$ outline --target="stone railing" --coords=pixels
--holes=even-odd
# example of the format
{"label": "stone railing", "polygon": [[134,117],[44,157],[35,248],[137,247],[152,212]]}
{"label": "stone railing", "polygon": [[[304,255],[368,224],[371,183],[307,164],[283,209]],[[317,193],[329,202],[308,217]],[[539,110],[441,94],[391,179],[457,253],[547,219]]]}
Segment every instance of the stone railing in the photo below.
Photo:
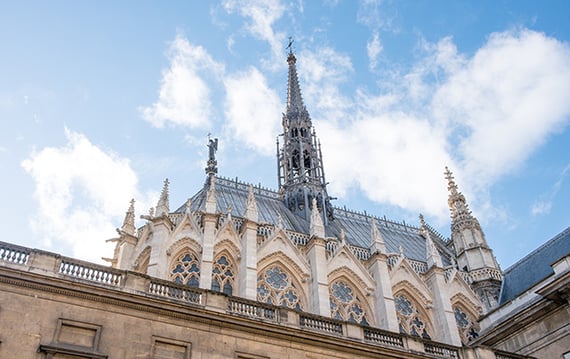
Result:
{"label": "stone railing", "polygon": [[29,258],[30,252],[29,248],[19,246],[8,243],[0,242],[0,261],[3,261],[23,265],[27,264]]}
{"label": "stone railing", "polygon": [[358,247],[350,245],[348,247],[349,249],[355,256],[357,258],[364,261],[368,260],[370,257],[370,249]]}
{"label": "stone railing", "polygon": [[459,348],[437,343],[432,343],[424,342],[424,352],[442,358],[447,358],[458,359],[460,358],[459,353]]}
{"label": "stone railing", "polygon": [[[334,336],[336,340],[344,340],[357,341],[363,344],[395,350],[401,353],[400,357],[406,357],[407,353],[422,353],[434,358],[443,358],[462,359],[472,357],[474,349],[470,347],[455,347],[442,343],[427,341],[417,337],[356,324],[286,308],[235,297],[207,290],[185,286],[169,281],[150,277],[140,273],[115,269],[58,255],[53,253],[0,242],[0,277],[11,276],[20,281],[29,280],[43,283],[48,282],[50,277],[59,279],[58,285],[67,286],[72,290],[93,292],[91,288],[97,287],[106,288],[102,295],[109,295],[116,299],[125,295],[131,298],[136,295],[140,300],[165,300],[164,305],[172,305],[189,306],[184,310],[189,310],[193,307],[201,311],[207,311],[213,317],[223,313],[261,322],[274,326],[292,329],[312,331],[316,334]],[[485,348],[479,346],[477,350],[486,352],[485,358],[510,359],[522,359],[526,357]]]}
{"label": "stone railing", "polygon": [[70,258],[62,257],[58,272],[59,273],[64,275],[70,277],[100,284],[115,286],[120,286],[122,281],[123,271],[116,270],[109,267],[99,265]]}
{"label": "stone railing", "polygon": [[179,300],[188,303],[198,304],[202,304],[202,295],[203,291],[199,289],[177,284],[173,282],[168,281],[160,280],[154,278],[150,280],[148,288],[148,293],[157,296],[165,297],[170,299]]}
{"label": "stone railing", "polygon": [[427,263],[410,259],[407,259],[408,262],[412,268],[416,273],[421,274],[425,273],[429,270],[428,269]]}
{"label": "stone railing", "polygon": [[323,332],[335,334],[343,334],[343,327],[342,322],[333,319],[320,316],[317,316],[306,313],[301,313],[299,319],[300,327]]}
{"label": "stone railing", "polygon": [[522,359],[529,358],[525,356],[512,353],[505,352],[497,350],[494,351],[495,357],[497,359]]}
{"label": "stone railing", "polygon": [[402,336],[393,333],[378,329],[372,328],[364,328],[364,339],[368,341],[380,344],[404,348],[404,342]]}
{"label": "stone railing", "polygon": [[302,247],[306,246],[310,238],[308,235],[302,233],[290,231],[285,232],[287,233],[293,243],[294,244],[298,247]]}
{"label": "stone railing", "polygon": [[269,305],[262,303],[254,301],[247,300],[242,298],[233,297],[229,297],[228,302],[228,312],[230,313],[248,317],[252,318],[263,319],[267,319],[273,321],[278,321],[279,318],[278,315],[279,312],[275,306]]}

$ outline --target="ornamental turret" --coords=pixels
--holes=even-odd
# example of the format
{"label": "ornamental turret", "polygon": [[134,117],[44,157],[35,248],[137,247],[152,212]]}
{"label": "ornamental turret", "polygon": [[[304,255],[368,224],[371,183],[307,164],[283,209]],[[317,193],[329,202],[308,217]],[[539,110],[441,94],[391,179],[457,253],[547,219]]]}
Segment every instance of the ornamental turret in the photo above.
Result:
{"label": "ornamental turret", "polygon": [[282,121],[283,129],[283,144],[282,148],[277,140],[278,174],[279,190],[288,208],[293,212],[309,221],[314,198],[325,225],[333,218],[332,206],[327,191],[320,144],[317,138],[308,112],[303,102],[296,69],[296,58],[292,51],[290,41],[288,59],[288,82],[287,105]]}
{"label": "ornamental turret", "polygon": [[502,281],[502,273],[491,249],[486,242],[485,236],[478,221],[472,214],[464,196],[458,189],[451,172],[446,166],[445,176],[448,181],[449,198],[448,199],[451,215],[451,235],[459,269],[469,273],[470,281],[471,286],[478,295],[485,306],[487,311],[496,306],[498,302],[498,298]]}

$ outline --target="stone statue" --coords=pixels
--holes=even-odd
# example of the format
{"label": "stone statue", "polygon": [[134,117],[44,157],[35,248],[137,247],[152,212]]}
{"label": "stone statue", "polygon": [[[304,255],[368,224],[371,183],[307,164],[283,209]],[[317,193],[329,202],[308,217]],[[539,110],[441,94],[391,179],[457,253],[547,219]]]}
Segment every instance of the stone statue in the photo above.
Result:
{"label": "stone statue", "polygon": [[209,161],[215,161],[215,154],[218,148],[218,138],[211,139],[210,137],[209,142],[209,144],[207,145],[209,149]]}

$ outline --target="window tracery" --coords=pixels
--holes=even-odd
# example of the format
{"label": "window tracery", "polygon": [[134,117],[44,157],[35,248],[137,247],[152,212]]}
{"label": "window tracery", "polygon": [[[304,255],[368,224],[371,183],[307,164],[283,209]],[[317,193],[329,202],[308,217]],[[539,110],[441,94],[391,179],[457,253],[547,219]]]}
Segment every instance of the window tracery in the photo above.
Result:
{"label": "window tracery", "polygon": [[232,295],[235,281],[234,270],[233,262],[229,260],[227,255],[220,255],[214,263],[212,273],[212,283],[211,288],[213,291],[222,292],[228,295]]}
{"label": "window tracery", "polygon": [[460,336],[463,344],[467,344],[477,338],[478,338],[479,334],[478,333],[480,329],[478,322],[469,315],[462,310],[459,306],[453,306],[454,313]]}
{"label": "window tracery", "polygon": [[396,310],[400,331],[399,332],[421,337],[425,339],[431,339],[426,327],[426,322],[412,302],[404,295],[399,295],[395,297]]}
{"label": "window tracery", "polygon": [[335,319],[343,320],[368,326],[369,323],[366,317],[366,313],[362,307],[362,304],[360,300],[354,293],[353,289],[343,281],[340,280],[333,283],[330,287],[330,300],[331,316]]}
{"label": "window tracery", "polygon": [[299,291],[288,274],[276,265],[267,269],[258,276],[257,298],[260,302],[287,307],[294,309],[303,310],[303,306],[301,300],[301,296]]}
{"label": "window tracery", "polygon": [[194,287],[198,287],[200,274],[199,263],[197,256],[190,252],[184,252],[178,256],[171,267],[171,277],[174,282]]}

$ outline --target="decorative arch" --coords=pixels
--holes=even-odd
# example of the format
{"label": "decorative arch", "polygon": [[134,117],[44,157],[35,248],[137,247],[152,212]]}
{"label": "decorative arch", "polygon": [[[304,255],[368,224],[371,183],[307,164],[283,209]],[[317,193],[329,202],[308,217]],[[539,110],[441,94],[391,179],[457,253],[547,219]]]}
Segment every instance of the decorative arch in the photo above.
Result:
{"label": "decorative arch", "polygon": [[186,248],[195,253],[198,254],[202,252],[202,247],[197,241],[192,238],[188,237],[184,237],[171,244],[166,251],[167,256],[171,256],[173,254],[178,254],[182,249]]}
{"label": "decorative arch", "polygon": [[146,274],[150,260],[151,248],[150,246],[147,246],[139,255],[135,261],[133,270],[140,273]]}
{"label": "decorative arch", "polygon": [[480,326],[477,320],[477,315],[473,311],[468,308],[474,308],[468,304],[470,302],[467,297],[463,296],[460,293],[451,298],[452,306],[457,326],[462,343],[466,345],[479,337]]}
{"label": "decorative arch", "polygon": [[200,269],[200,260],[197,254],[190,247],[183,247],[178,250],[174,256],[169,267],[169,273],[171,280],[177,283],[195,287],[199,287]]}
{"label": "decorative arch", "polygon": [[434,333],[431,318],[427,312],[415,299],[414,301],[415,296],[409,291],[404,289],[395,292],[394,298],[396,309],[396,313],[401,334],[402,333],[409,334],[415,336],[421,337],[425,339],[431,339]]}
{"label": "decorative arch", "polygon": [[223,293],[232,296],[236,291],[236,263],[232,256],[225,250],[224,250],[215,257],[212,270],[212,280],[211,289],[214,291]]}
{"label": "decorative arch", "polygon": [[241,253],[240,249],[236,244],[235,242],[230,239],[222,239],[224,240],[217,241],[214,245],[214,252],[217,256],[218,253],[227,252],[237,264],[239,261],[241,257],[240,253]]}
{"label": "decorative arch", "polygon": [[307,309],[305,292],[301,284],[285,264],[279,261],[273,261],[258,271],[257,294],[257,300],[265,303],[292,308],[292,309],[303,310]]}
{"label": "decorative arch", "polygon": [[368,326],[372,324],[372,312],[366,300],[366,296],[360,291],[355,283],[344,275],[329,281],[329,297],[331,313],[332,318]]}

